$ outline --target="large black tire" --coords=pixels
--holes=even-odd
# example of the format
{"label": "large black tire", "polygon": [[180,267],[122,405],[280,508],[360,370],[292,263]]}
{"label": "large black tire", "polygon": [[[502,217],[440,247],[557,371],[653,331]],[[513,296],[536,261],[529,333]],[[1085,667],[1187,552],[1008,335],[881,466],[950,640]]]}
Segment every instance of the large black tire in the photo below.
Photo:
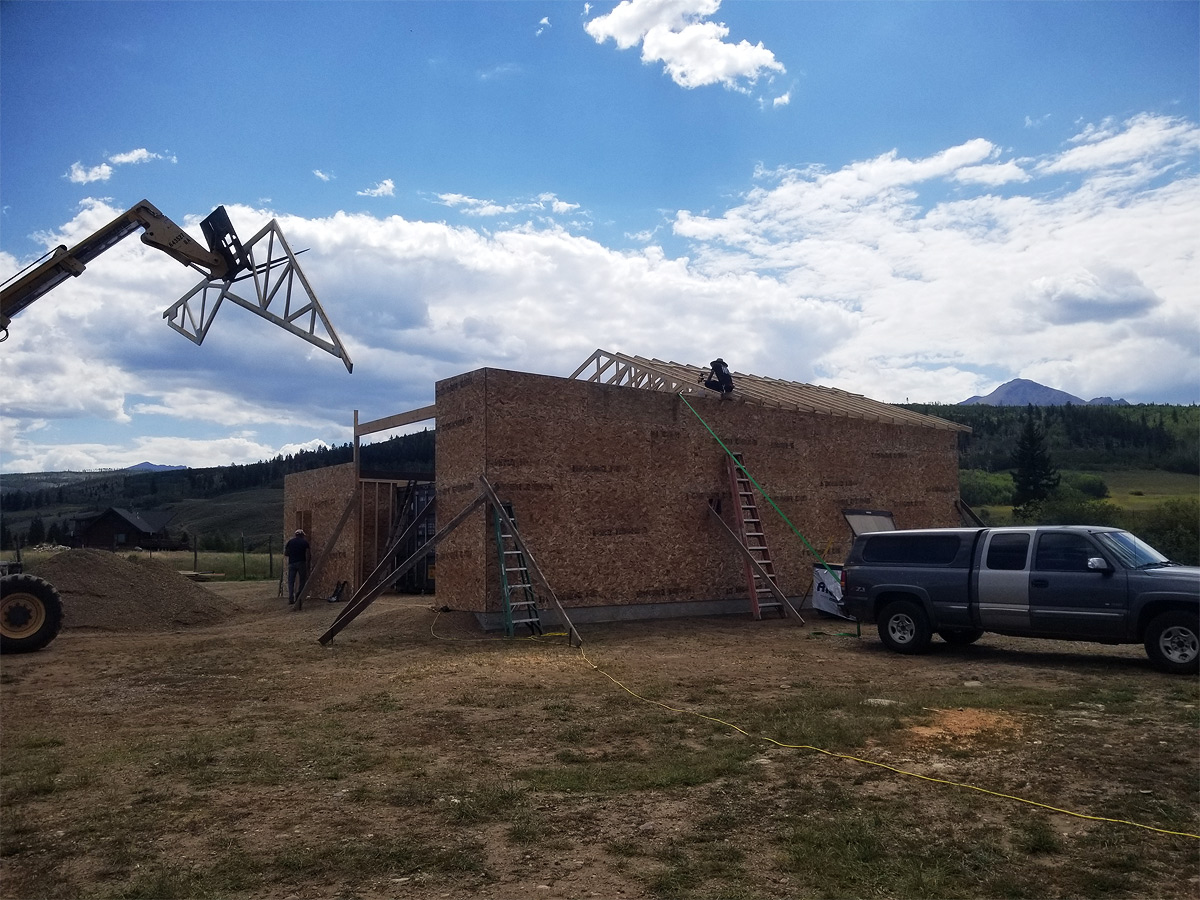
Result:
{"label": "large black tire", "polygon": [[881,611],[877,623],[880,639],[888,649],[905,654],[919,654],[928,651],[932,637],[932,631],[927,617],[924,611],[917,603],[904,600],[889,602]]}
{"label": "large black tire", "polygon": [[1153,665],[1163,671],[1175,674],[1192,674],[1200,672],[1200,620],[1195,614],[1179,610],[1171,610],[1158,615],[1148,624],[1144,637],[1144,644],[1147,654]]}
{"label": "large black tire", "polygon": [[0,654],[31,652],[44,648],[58,635],[62,625],[63,612],[61,599],[56,589],[43,579],[26,574],[0,576]]}
{"label": "large black tire", "polygon": [[948,644],[959,646],[964,646],[972,644],[979,640],[985,632],[981,629],[945,629],[938,632],[939,636]]}

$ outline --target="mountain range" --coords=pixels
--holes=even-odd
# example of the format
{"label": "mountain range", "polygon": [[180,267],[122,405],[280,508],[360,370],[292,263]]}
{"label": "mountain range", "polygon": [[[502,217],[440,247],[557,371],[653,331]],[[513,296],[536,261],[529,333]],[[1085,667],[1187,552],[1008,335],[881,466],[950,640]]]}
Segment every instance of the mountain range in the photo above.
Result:
{"label": "mountain range", "polygon": [[1053,406],[1070,404],[1095,406],[1116,405],[1125,406],[1129,405],[1126,400],[1107,397],[1094,398],[1087,401],[1063,391],[1048,387],[1030,380],[1017,378],[1003,384],[985,396],[974,396],[963,401],[957,405],[1034,406]]}

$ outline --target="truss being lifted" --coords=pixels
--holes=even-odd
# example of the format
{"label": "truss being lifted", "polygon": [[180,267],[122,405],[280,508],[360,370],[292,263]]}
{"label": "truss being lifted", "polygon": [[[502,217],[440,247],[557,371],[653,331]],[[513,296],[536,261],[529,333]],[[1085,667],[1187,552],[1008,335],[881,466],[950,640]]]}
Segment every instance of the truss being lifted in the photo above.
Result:
{"label": "truss being lifted", "polygon": [[[735,372],[732,399],[776,408],[818,413],[902,425],[910,424],[956,431],[971,431],[968,427],[847,392],[838,389]],[[709,368],[632,356],[597,349],[570,377],[576,379],[690,396],[719,396],[700,383]]]}
{"label": "truss being lifted", "polygon": [[[169,326],[198,345],[202,343],[222,302],[226,299],[258,315],[342,360],[348,372],[352,372],[353,363],[324,312],[274,218],[240,248],[244,253],[247,267],[230,280],[205,279],[162,313]],[[234,290],[235,286],[247,283],[255,289],[254,299],[248,299]]]}

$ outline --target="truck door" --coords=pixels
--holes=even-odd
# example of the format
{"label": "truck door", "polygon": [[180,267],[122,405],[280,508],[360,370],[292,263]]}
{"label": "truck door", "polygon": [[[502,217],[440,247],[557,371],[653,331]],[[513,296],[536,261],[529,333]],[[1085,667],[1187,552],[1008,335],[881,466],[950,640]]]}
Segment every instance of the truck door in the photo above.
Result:
{"label": "truck door", "polygon": [[1107,559],[1099,546],[1084,533],[1044,530],[1037,537],[1033,566],[1030,575],[1030,603],[1032,624],[1039,633],[1071,635],[1076,638],[1088,636],[1100,639],[1120,636],[1124,629],[1128,596],[1125,571],[1107,562],[1107,570],[1090,569],[1088,559]]}
{"label": "truck door", "polygon": [[992,532],[986,535],[976,582],[976,599],[980,628],[1001,632],[1009,630],[1028,631],[1030,623],[1029,571],[1028,567],[1033,529],[1026,531]]}

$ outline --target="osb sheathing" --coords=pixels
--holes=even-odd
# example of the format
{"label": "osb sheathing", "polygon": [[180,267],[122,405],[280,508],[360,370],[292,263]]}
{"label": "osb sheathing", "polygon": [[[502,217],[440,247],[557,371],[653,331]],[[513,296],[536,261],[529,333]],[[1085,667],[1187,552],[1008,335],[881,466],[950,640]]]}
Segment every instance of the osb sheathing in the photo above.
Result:
{"label": "osb sheathing", "polygon": [[[352,463],[286,475],[285,481],[284,513],[285,539],[289,538],[302,521],[310,523],[306,526],[307,537],[312,547],[312,561],[316,563],[328,544],[356,487],[355,467]],[[347,581],[353,591],[357,586],[359,577],[356,552],[359,540],[359,518],[356,514],[346,523],[307,593],[311,596],[330,596],[339,581]]]}
{"label": "osb sheathing", "polygon": [[[502,499],[512,502],[519,530],[565,608],[746,598],[747,590],[741,557],[708,513],[709,501],[719,500],[727,523],[735,523],[724,450],[676,394],[485,368],[437,383],[437,513],[439,528],[477,496],[479,474],[486,474]],[[902,528],[957,525],[957,432],[722,401],[715,394],[690,401],[730,450],[742,453],[746,467],[812,547],[831,563],[842,562],[852,535],[840,511],[847,508],[888,509]],[[491,520],[479,510],[438,547],[438,599],[454,608],[481,612],[500,611],[500,583]],[[790,596],[803,596],[811,585],[815,556],[760,496],[761,517],[781,588]]]}

